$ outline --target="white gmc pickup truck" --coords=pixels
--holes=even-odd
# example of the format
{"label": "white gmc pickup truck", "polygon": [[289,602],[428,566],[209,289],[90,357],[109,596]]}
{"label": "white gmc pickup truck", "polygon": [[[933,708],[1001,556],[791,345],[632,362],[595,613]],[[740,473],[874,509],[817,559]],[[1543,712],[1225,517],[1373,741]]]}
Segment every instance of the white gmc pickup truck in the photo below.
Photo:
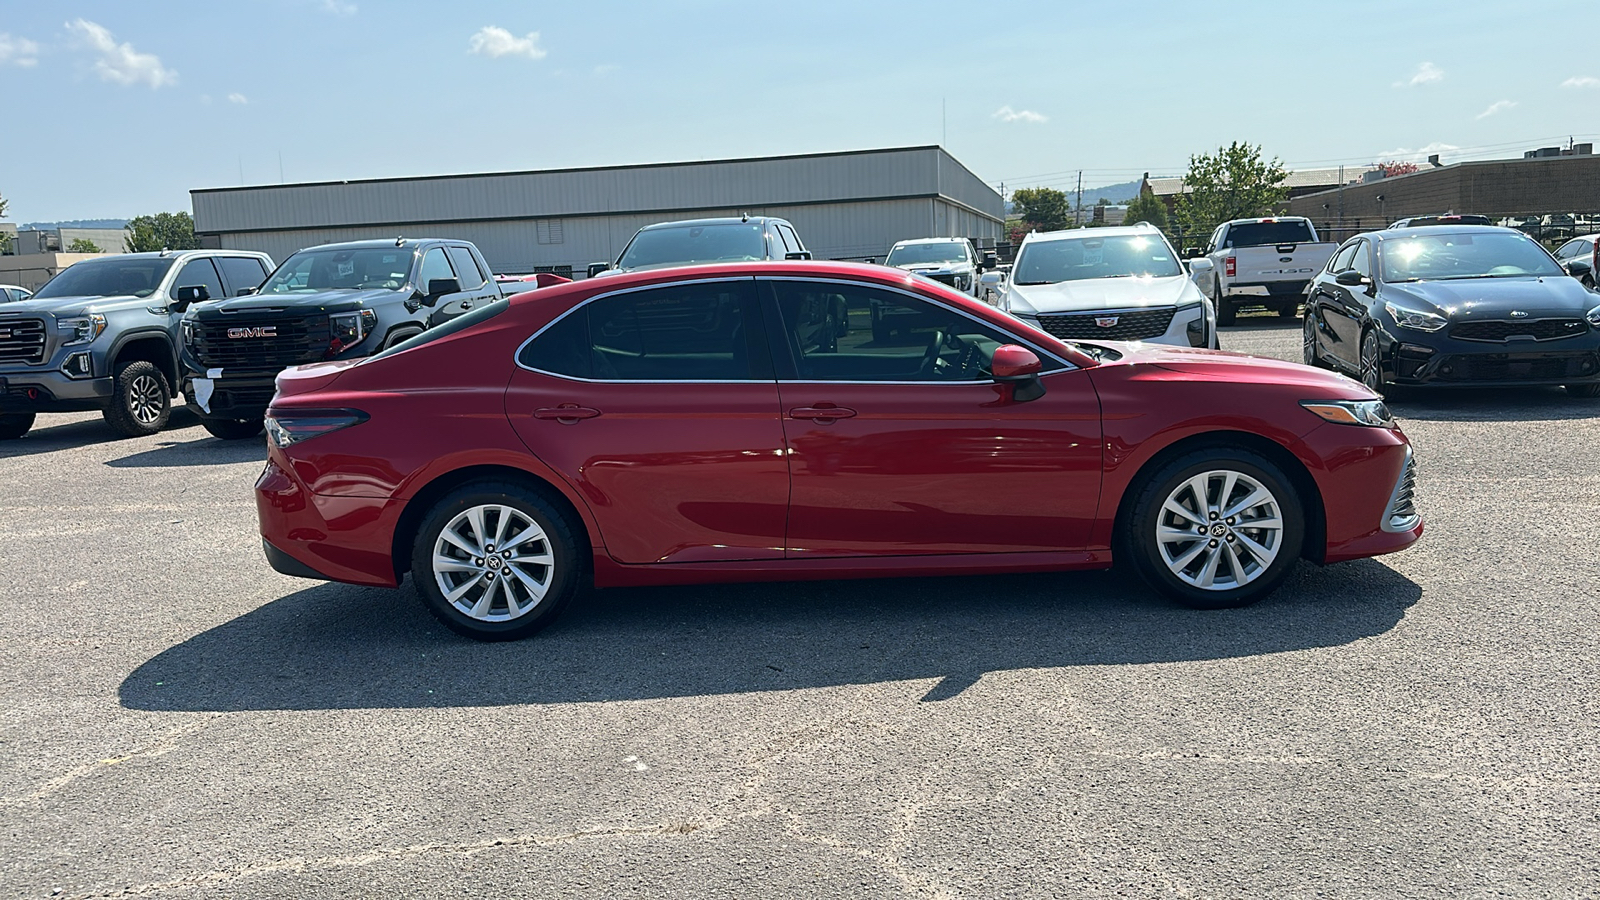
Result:
{"label": "white gmc pickup truck", "polygon": [[1240,307],[1257,305],[1276,310],[1281,317],[1294,317],[1307,285],[1331,258],[1338,244],[1320,242],[1311,221],[1301,217],[1273,217],[1233,220],[1222,224],[1213,232],[1204,251],[1190,251],[1188,257],[1208,256],[1213,267],[1195,271],[1193,277],[1201,290],[1213,299],[1219,325],[1232,324]]}

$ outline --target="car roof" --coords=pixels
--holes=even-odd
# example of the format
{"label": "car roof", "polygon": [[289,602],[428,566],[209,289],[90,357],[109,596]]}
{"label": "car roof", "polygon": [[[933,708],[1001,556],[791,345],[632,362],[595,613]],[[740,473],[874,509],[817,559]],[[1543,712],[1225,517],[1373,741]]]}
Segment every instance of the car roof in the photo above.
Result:
{"label": "car roof", "polygon": [[950,243],[954,242],[969,243],[968,239],[959,237],[934,237],[930,238],[907,239],[896,242],[894,246],[899,246],[936,243]]}
{"label": "car roof", "polygon": [[1479,235],[1496,232],[1526,236],[1522,231],[1513,228],[1498,226],[1428,225],[1424,226],[1411,226],[1397,229],[1391,227],[1365,234],[1375,240],[1397,240],[1420,234],[1456,234]]}
{"label": "car roof", "polygon": [[1264,217],[1248,218],[1231,220],[1223,224],[1231,225],[1271,223],[1282,222],[1309,222],[1310,218],[1299,216],[1268,216]]}
{"label": "car roof", "polygon": [[749,216],[747,217],[724,217],[684,220],[656,223],[642,227],[640,231],[647,231],[675,227],[739,224],[765,224],[769,222],[789,224],[786,220],[774,217],[760,216]]}
{"label": "car roof", "polygon": [[149,251],[128,253],[101,254],[92,259],[81,260],[73,265],[80,265],[87,262],[99,262],[123,259],[143,259],[166,258],[175,259],[183,257],[202,254],[216,256],[236,255],[253,257],[265,257],[266,255],[257,251],[238,250],[215,248],[197,248],[184,250]]}
{"label": "car roof", "polygon": [[336,248],[347,249],[371,249],[380,248],[403,249],[414,249],[425,244],[442,243],[466,246],[468,242],[464,240],[439,238],[409,238],[399,237],[392,239],[373,239],[312,245],[301,250]]}
{"label": "car roof", "polygon": [[1089,227],[1043,232],[1031,232],[1025,235],[1023,243],[1092,238],[1099,238],[1139,234],[1161,234],[1160,230],[1149,223],[1138,223],[1133,225],[1087,228]]}

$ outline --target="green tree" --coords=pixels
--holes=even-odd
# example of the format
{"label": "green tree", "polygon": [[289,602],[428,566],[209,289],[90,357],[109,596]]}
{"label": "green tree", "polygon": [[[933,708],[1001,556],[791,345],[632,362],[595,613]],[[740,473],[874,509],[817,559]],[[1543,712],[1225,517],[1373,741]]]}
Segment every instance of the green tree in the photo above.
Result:
{"label": "green tree", "polygon": [[[0,254],[9,253],[11,249],[11,236],[7,233],[0,233]],[[9,202],[0,195],[0,218],[4,218],[9,205]]]}
{"label": "green tree", "polygon": [[1164,232],[1168,230],[1169,224],[1166,205],[1152,193],[1143,193],[1129,202],[1124,221],[1129,224],[1148,222]]}
{"label": "green tree", "polygon": [[79,237],[75,239],[70,243],[65,252],[72,253],[99,253],[103,252],[101,248],[92,241],[88,239]]}
{"label": "green tree", "polygon": [[1175,217],[1185,232],[1209,231],[1219,223],[1234,219],[1260,216],[1271,212],[1287,198],[1287,189],[1283,186],[1288,174],[1279,159],[1263,160],[1261,146],[1236,141],[1212,154],[1193,155],[1184,178],[1185,192],[1179,195],[1175,209]]}
{"label": "green tree", "polygon": [[1034,228],[1047,231],[1064,229],[1071,217],[1071,209],[1066,194],[1061,191],[1044,187],[1019,189],[1013,192],[1012,200],[1025,223]]}
{"label": "green tree", "polygon": [[194,232],[193,220],[188,212],[168,213],[164,212],[151,216],[139,216],[129,221],[126,227],[128,237],[126,243],[128,252],[146,252],[165,250],[183,250],[200,248],[199,241]]}

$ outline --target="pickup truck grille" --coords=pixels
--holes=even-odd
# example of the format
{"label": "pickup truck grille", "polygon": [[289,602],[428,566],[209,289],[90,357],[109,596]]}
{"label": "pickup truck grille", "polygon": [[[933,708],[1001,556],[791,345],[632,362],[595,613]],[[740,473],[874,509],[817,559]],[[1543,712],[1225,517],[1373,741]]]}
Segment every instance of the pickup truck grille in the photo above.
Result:
{"label": "pickup truck grille", "polygon": [[[1059,315],[1039,315],[1041,329],[1060,339],[1093,339],[1130,341],[1145,340],[1163,335],[1167,331],[1176,311],[1173,307],[1128,312],[1114,312]],[[1109,325],[1099,324],[1107,321],[1115,321]]]}
{"label": "pickup truck grille", "polygon": [[20,363],[38,365],[44,362],[46,335],[45,323],[42,319],[0,320],[0,363]]}
{"label": "pickup truck grille", "polygon": [[1550,340],[1581,335],[1587,331],[1587,323],[1579,318],[1548,318],[1533,320],[1499,320],[1467,322],[1456,325],[1449,333],[1453,339],[1490,342],[1504,342],[1515,336],[1531,337],[1536,340]]}
{"label": "pickup truck grille", "polygon": [[327,316],[308,317],[262,317],[232,316],[199,322],[192,352],[206,367],[277,368],[323,360],[330,340]]}

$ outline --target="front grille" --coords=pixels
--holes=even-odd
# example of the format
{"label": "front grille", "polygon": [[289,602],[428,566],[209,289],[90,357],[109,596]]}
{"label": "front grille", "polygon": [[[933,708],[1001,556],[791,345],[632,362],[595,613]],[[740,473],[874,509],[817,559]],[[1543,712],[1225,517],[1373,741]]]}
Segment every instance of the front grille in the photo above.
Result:
{"label": "front grille", "polygon": [[930,274],[926,276],[931,279],[948,285],[953,287],[957,286],[957,275],[949,273],[942,273],[940,274]]}
{"label": "front grille", "polygon": [[1565,378],[1588,378],[1600,373],[1600,362],[1594,353],[1537,354],[1485,353],[1480,354],[1448,356],[1441,360],[1436,371],[1442,379],[1461,382],[1522,381],[1544,381],[1559,383]]}
{"label": "front grille", "polygon": [[[1131,312],[1058,315],[1040,315],[1039,319],[1042,330],[1060,339],[1094,339],[1132,341],[1145,340],[1165,334],[1177,310],[1169,307]],[[1109,325],[1099,324],[1107,321],[1115,321]]]}
{"label": "front grille", "polygon": [[[277,368],[324,360],[331,337],[327,316],[289,317],[229,316],[197,322],[193,352],[206,367]],[[242,334],[254,328],[275,328],[275,334],[267,337],[229,337],[229,333]]]}
{"label": "front grille", "polygon": [[0,320],[0,363],[20,363],[38,365],[44,362],[46,339],[45,323],[42,319]]}
{"label": "front grille", "polygon": [[1385,519],[1385,530],[1394,531],[1406,531],[1415,526],[1418,515],[1415,501],[1416,479],[1416,468],[1415,459],[1408,449],[1404,469],[1393,492]]}
{"label": "front grille", "polygon": [[1536,340],[1551,340],[1582,335],[1587,331],[1587,323],[1581,318],[1546,318],[1533,320],[1494,320],[1467,322],[1456,325],[1449,333],[1452,338],[1463,340],[1491,342],[1504,342],[1514,337],[1527,337]]}

